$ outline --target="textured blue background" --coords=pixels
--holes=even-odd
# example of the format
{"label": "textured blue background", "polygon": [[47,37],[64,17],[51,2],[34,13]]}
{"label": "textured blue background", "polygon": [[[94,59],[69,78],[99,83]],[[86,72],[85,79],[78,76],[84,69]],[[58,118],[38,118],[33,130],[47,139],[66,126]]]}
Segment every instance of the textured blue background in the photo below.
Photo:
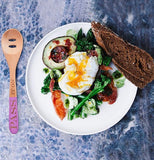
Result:
{"label": "textured blue background", "polygon": [[149,52],[154,58],[154,52],[152,52],[154,48],[154,15],[153,0],[100,0],[68,0],[64,1],[60,0],[24,0],[0,0],[0,37],[8,28],[16,28],[21,31],[24,39],[24,46],[22,54],[18,64],[17,71],[18,111],[19,109],[19,131],[17,135],[10,134],[8,126],[8,120],[9,74],[8,67],[0,45],[0,160],[23,160],[27,159],[34,160],[74,160],[78,159],[83,160],[150,160],[154,159],[154,139],[153,135],[154,131],[154,106],[148,106],[154,102],[154,82],[150,83],[142,90],[138,90],[136,98],[130,110],[124,118],[117,124],[113,127],[103,132],[94,135],[86,136],[76,136],[65,134],[54,129],[41,120],[32,108],[32,107],[26,93],[25,80],[26,65],[33,49],[42,37],[55,28],[62,25],[73,22],[78,22],[82,21],[87,22],[94,20],[104,23],[111,28],[123,38]]}

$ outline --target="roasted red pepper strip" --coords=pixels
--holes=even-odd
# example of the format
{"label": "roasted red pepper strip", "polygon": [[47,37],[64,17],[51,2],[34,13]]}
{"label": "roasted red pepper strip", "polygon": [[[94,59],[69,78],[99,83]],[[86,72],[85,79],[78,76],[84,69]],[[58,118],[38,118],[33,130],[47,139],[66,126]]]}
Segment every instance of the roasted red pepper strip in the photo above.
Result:
{"label": "roasted red pepper strip", "polygon": [[50,90],[52,94],[52,101],[54,105],[55,110],[60,119],[63,120],[66,115],[66,109],[64,108],[63,101],[61,99],[61,92],[62,91],[58,90],[53,91],[53,87],[55,82],[54,79],[51,79],[49,89],[50,87]]}
{"label": "roasted red pepper strip", "polygon": [[101,64],[100,69],[106,71],[111,70],[113,69],[109,66],[102,65]]}
{"label": "roasted red pepper strip", "polygon": [[112,104],[116,101],[117,97],[117,89],[114,85],[113,79],[110,84],[107,86],[110,87],[112,90],[112,94],[108,96],[109,95],[104,94],[103,92],[99,93],[98,92],[97,98],[100,100],[105,101],[103,102],[108,101],[109,104]]}
{"label": "roasted red pepper strip", "polygon": [[52,93],[55,81],[53,78],[52,78],[50,82],[49,88],[51,93]]}
{"label": "roasted red pepper strip", "polygon": [[112,104],[116,101],[117,97],[117,89],[114,85],[113,79],[112,81],[109,85],[109,86],[112,90],[112,94],[110,95],[109,96],[109,102],[107,103]]}

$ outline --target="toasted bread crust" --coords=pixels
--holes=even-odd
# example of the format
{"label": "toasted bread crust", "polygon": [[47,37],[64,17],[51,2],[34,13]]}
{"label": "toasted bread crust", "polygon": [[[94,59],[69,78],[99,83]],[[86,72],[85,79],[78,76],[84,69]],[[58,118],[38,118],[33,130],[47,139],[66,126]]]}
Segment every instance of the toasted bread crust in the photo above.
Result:
{"label": "toasted bread crust", "polygon": [[134,79],[132,78],[135,78],[135,83],[133,83],[139,87],[139,88],[143,88],[142,85],[138,85],[138,80],[142,81],[145,85],[153,80],[154,80],[154,62],[152,57],[145,51],[125,41],[108,28],[107,27],[96,22],[92,22],[91,24],[93,33],[94,33],[97,42],[106,52],[106,53],[112,57],[114,63],[123,70],[124,75],[129,74],[130,75],[126,77],[131,81],[134,82]]}
{"label": "toasted bread crust", "polygon": [[134,76],[133,76],[126,71],[122,68],[115,62],[116,63],[113,62],[121,73],[129,80],[131,79],[131,82],[135,85],[139,87],[140,89],[144,88],[147,84],[146,82],[142,81]]}

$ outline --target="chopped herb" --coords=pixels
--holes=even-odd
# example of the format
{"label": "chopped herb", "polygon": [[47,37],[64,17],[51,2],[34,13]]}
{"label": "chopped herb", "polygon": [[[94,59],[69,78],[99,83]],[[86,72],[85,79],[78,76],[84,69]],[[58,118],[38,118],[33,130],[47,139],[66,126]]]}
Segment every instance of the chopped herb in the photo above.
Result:
{"label": "chopped herb", "polygon": [[49,86],[51,80],[50,75],[49,73],[44,80],[43,84],[44,82],[44,86]]}
{"label": "chopped herb", "polygon": [[41,93],[46,94],[50,92],[50,91],[49,87],[45,86],[44,85],[41,89]]}
{"label": "chopped herb", "polygon": [[48,74],[44,80],[43,84],[45,85],[41,88],[41,93],[46,94],[49,92],[50,92],[49,85],[50,85],[51,77],[50,79],[50,74]]}
{"label": "chopped herb", "polygon": [[48,68],[44,68],[43,70],[46,74],[49,73],[49,69]]}

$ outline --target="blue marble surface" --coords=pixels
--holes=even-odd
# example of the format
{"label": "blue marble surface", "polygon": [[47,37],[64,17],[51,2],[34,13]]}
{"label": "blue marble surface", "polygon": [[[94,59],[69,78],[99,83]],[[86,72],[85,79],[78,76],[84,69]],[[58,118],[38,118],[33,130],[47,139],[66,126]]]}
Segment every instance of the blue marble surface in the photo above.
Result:
{"label": "blue marble surface", "polygon": [[38,0],[0,0],[0,37],[8,28],[15,28],[22,32],[24,40],[24,46],[22,54],[17,67],[17,88],[18,100],[19,122],[19,132],[15,135],[10,134],[8,124],[8,114],[9,109],[8,105],[9,89],[9,74],[8,67],[0,45],[0,130],[0,160],[74,160],[78,159],[83,160],[150,160],[154,159],[154,115],[154,106],[149,104],[154,103],[154,82],[150,83],[143,89],[138,91],[134,102],[131,108],[125,117],[117,124],[111,128],[103,132],[97,134],[86,136],[76,136],[63,133],[56,130],[48,125],[39,118],[32,108],[26,92],[25,79],[26,66],[30,55],[36,44],[40,41],[42,37],[55,28],[62,25],[73,22],[78,22],[82,21],[87,22],[94,20],[104,23],[126,40],[144,49],[154,57],[154,15],[153,0],[136,0],[132,1],[114,0],[64,0],[48,0],[44,1]]}

